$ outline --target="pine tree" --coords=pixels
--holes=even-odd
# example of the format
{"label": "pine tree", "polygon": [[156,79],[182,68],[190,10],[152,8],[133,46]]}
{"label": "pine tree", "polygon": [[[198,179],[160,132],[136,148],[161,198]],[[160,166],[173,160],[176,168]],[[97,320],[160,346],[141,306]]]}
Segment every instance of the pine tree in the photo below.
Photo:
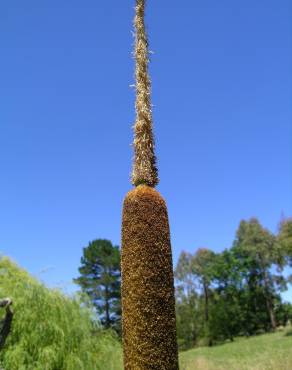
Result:
{"label": "pine tree", "polygon": [[106,328],[113,327],[119,331],[120,311],[120,254],[118,246],[113,246],[109,240],[102,239],[98,239],[89,243],[89,245],[83,249],[83,255],[81,259],[81,266],[79,270],[81,276],[74,280],[90,298],[100,315],[102,323]]}

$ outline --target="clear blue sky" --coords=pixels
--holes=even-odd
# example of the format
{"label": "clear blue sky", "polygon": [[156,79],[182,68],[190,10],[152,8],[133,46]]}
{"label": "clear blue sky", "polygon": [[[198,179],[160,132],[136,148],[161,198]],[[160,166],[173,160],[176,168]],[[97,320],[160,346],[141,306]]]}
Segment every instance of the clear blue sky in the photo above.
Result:
{"label": "clear blue sky", "polygon": [[[132,23],[134,1],[10,0],[0,4],[0,228],[0,250],[52,286],[61,285],[70,288],[70,280],[77,275],[82,249],[93,238],[107,238],[120,245],[121,212],[123,197],[130,188],[132,125],[134,121],[134,91],[128,86],[133,84]],[[281,215],[292,216],[292,138],[291,15],[290,0],[255,0],[161,1],[148,0],[147,23],[153,53],[151,68],[156,139],[161,181],[159,189],[168,202],[175,262],[182,248],[193,252],[202,245],[218,251],[231,246],[239,220],[257,216],[264,226],[275,232]]]}

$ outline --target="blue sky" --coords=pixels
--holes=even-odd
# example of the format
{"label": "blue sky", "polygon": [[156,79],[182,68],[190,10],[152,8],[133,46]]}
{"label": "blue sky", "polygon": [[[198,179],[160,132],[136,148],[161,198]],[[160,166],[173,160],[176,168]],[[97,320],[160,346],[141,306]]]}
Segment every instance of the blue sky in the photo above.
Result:
{"label": "blue sky", "polygon": [[[76,276],[83,247],[93,238],[107,238],[120,245],[120,228],[123,197],[130,188],[132,125],[134,121],[134,91],[129,87],[133,82],[132,36],[133,0],[111,2],[66,0],[60,1],[12,0],[0,3],[0,165],[1,171],[0,194],[0,250],[50,285],[71,289],[70,280]],[[281,215],[292,216],[292,152],[291,101],[292,95],[291,56],[291,17],[290,0],[249,0],[238,2],[232,0],[184,1],[148,0],[147,19],[152,54],[151,73],[152,78],[155,130],[161,182],[158,188],[168,201],[174,259],[176,261],[181,250],[193,251],[202,246],[218,251],[231,246],[239,220],[257,216],[264,226],[275,232]],[[284,295],[292,301],[292,293]]]}

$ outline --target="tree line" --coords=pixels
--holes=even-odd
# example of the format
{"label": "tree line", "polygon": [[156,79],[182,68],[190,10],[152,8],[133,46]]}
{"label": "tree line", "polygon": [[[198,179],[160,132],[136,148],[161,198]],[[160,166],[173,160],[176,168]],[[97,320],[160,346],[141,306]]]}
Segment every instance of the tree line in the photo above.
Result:
{"label": "tree line", "polygon": [[248,336],[263,332],[274,331],[278,325],[286,325],[292,318],[292,305],[281,300],[281,292],[285,291],[292,278],[283,276],[283,270],[285,266],[292,266],[292,219],[281,222],[278,234],[274,235],[268,230],[264,228],[255,217],[247,221],[240,222],[233,245],[220,253],[215,253],[206,248],[200,248],[194,254],[186,252],[181,253],[175,270],[176,286],[177,329],[180,348],[187,349],[199,343],[204,343],[208,345],[228,339],[232,341],[235,336],[243,335]]}
{"label": "tree line", "polygon": [[[281,221],[277,235],[264,228],[256,218],[241,221],[237,230],[235,239],[231,247],[219,253],[214,252],[206,248],[200,248],[193,253],[182,251],[175,268],[175,280],[177,331],[178,342],[180,349],[187,349],[199,344],[212,345],[217,342],[234,339],[234,337],[242,335],[248,336],[263,332],[274,331],[278,325],[286,325],[292,318],[292,305],[282,301],[281,293],[286,290],[292,278],[283,275],[283,271],[286,266],[292,266],[292,218]],[[119,247],[112,244],[109,240],[98,239],[91,242],[84,248],[79,270],[80,276],[74,280],[90,298],[103,325],[107,328],[113,328],[116,332],[121,333],[121,286],[120,253]]]}

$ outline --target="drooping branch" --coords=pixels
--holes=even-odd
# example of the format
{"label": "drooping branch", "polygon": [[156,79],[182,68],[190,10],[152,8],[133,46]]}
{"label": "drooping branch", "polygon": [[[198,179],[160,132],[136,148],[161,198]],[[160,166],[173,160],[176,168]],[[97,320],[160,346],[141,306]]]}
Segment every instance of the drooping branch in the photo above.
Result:
{"label": "drooping branch", "polygon": [[136,121],[134,127],[134,159],[132,175],[132,183],[136,186],[143,184],[154,187],[159,183],[158,172],[156,164],[154,136],[153,133],[153,123],[151,105],[151,83],[148,71],[149,57],[148,42],[145,27],[144,17],[145,15],[145,0],[136,0],[136,15],[134,20],[135,30],[135,52],[136,68],[135,72],[136,86]]}
{"label": "drooping branch", "polygon": [[0,350],[2,350],[5,344],[7,338],[11,330],[11,328],[13,317],[13,312],[11,308],[12,302],[13,301],[9,298],[5,298],[5,299],[0,300],[0,307],[6,309],[6,313],[5,317],[0,323]]}

